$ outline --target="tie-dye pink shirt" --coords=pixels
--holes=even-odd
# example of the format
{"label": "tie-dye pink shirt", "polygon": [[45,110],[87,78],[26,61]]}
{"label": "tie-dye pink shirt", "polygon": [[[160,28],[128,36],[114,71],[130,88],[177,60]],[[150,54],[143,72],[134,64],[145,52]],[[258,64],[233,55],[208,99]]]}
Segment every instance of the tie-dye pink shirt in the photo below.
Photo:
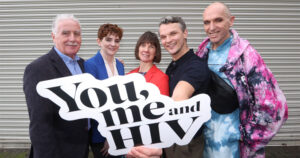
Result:
{"label": "tie-dye pink shirt", "polygon": [[[250,44],[247,40],[240,38],[235,30],[231,30],[233,35],[233,39],[226,63],[219,71],[224,72],[233,85],[237,93],[239,101],[240,111],[240,120],[241,124],[240,128],[241,134],[241,141],[240,145],[241,157],[246,158],[252,157],[261,158],[265,156],[264,147],[275,135],[279,130],[282,125],[288,118],[288,111],[286,99],[271,71],[267,67],[262,58],[254,48]],[[208,51],[206,47],[209,41],[207,37],[200,45],[196,54],[201,58],[207,59]]]}

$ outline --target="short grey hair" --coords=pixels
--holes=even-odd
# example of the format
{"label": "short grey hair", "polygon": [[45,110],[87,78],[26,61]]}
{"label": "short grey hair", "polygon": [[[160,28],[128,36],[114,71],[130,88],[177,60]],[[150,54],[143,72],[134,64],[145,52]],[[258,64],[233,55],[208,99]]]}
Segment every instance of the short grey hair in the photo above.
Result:
{"label": "short grey hair", "polygon": [[80,23],[78,19],[72,14],[58,14],[53,21],[52,28],[52,33],[55,34],[57,33],[57,29],[59,29],[57,27],[59,22],[62,20],[70,19],[78,23],[80,27]]}
{"label": "short grey hair", "polygon": [[177,16],[168,16],[161,18],[161,22],[160,20],[159,26],[161,26],[163,24],[175,23],[179,23],[182,31],[184,32],[186,29],[186,25],[184,21],[181,17]]}

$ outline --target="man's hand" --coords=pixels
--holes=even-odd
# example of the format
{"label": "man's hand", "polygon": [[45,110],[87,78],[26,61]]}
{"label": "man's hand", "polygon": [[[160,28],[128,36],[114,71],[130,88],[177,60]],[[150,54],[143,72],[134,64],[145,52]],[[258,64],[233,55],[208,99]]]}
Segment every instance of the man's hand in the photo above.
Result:
{"label": "man's hand", "polygon": [[141,146],[137,147],[133,147],[130,151],[126,156],[128,158],[160,158],[160,157],[162,154],[162,149],[158,148],[150,148],[146,147]]}

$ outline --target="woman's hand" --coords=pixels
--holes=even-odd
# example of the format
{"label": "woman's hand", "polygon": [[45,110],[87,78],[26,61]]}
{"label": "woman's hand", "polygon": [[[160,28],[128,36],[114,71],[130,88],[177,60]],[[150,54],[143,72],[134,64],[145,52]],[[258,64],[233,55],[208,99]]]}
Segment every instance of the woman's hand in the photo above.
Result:
{"label": "woman's hand", "polygon": [[109,146],[109,145],[107,141],[108,140],[106,140],[102,149],[101,150],[102,155],[106,157],[110,154],[108,152]]}

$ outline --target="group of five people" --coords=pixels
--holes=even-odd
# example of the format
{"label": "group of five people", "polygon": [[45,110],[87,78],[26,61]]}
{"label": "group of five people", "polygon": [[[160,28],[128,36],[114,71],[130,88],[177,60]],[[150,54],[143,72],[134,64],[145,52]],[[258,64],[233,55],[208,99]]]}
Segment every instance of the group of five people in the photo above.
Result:
{"label": "group of five people", "polygon": [[[154,158],[163,156],[169,158],[230,157],[234,158],[241,157],[264,157],[264,147],[275,135],[287,118],[287,107],[285,98],[272,73],[266,66],[261,57],[247,41],[239,37],[236,31],[232,29],[234,18],[225,4],[220,2],[211,3],[204,11],[203,16],[204,29],[208,37],[200,44],[196,54],[187,44],[188,31],[185,23],[181,17],[168,16],[161,19],[158,34],[162,45],[171,56],[172,60],[164,74],[154,63],[159,63],[161,59],[161,50],[159,40],[155,33],[148,31],[140,36],[135,47],[135,57],[140,62],[139,67],[129,72],[143,74],[147,82],[155,84],[159,89],[162,95],[170,96],[174,101],[186,100],[200,93],[206,93],[213,96],[215,95],[210,85],[217,81],[212,81],[213,75],[222,79],[217,82],[224,82],[234,93],[227,94],[233,96],[236,103],[214,103],[216,107],[212,105],[212,118],[202,126],[188,145],[180,146],[175,144],[165,149],[157,149],[140,146],[132,148],[126,157],[145,157]],[[106,140],[97,130],[98,122],[84,119],[73,121],[62,120],[58,113],[59,109],[53,102],[39,96],[36,90],[36,86],[40,81],[84,73],[89,73],[100,80],[119,75],[125,75],[123,63],[116,59],[115,55],[118,51],[123,34],[123,30],[118,25],[112,24],[104,24],[99,27],[97,42],[100,48],[94,56],[84,62],[77,54],[81,45],[81,29],[79,21],[72,15],[58,15],[53,23],[52,34],[54,46],[48,53],[38,58],[27,66],[24,73],[24,91],[28,108],[30,121],[31,157],[36,158],[86,158],[88,154],[88,149],[90,145],[95,158],[106,157],[115,157],[108,154],[109,145]],[[237,106],[227,105],[228,104],[237,104]],[[227,107],[233,107],[229,111]]]}

